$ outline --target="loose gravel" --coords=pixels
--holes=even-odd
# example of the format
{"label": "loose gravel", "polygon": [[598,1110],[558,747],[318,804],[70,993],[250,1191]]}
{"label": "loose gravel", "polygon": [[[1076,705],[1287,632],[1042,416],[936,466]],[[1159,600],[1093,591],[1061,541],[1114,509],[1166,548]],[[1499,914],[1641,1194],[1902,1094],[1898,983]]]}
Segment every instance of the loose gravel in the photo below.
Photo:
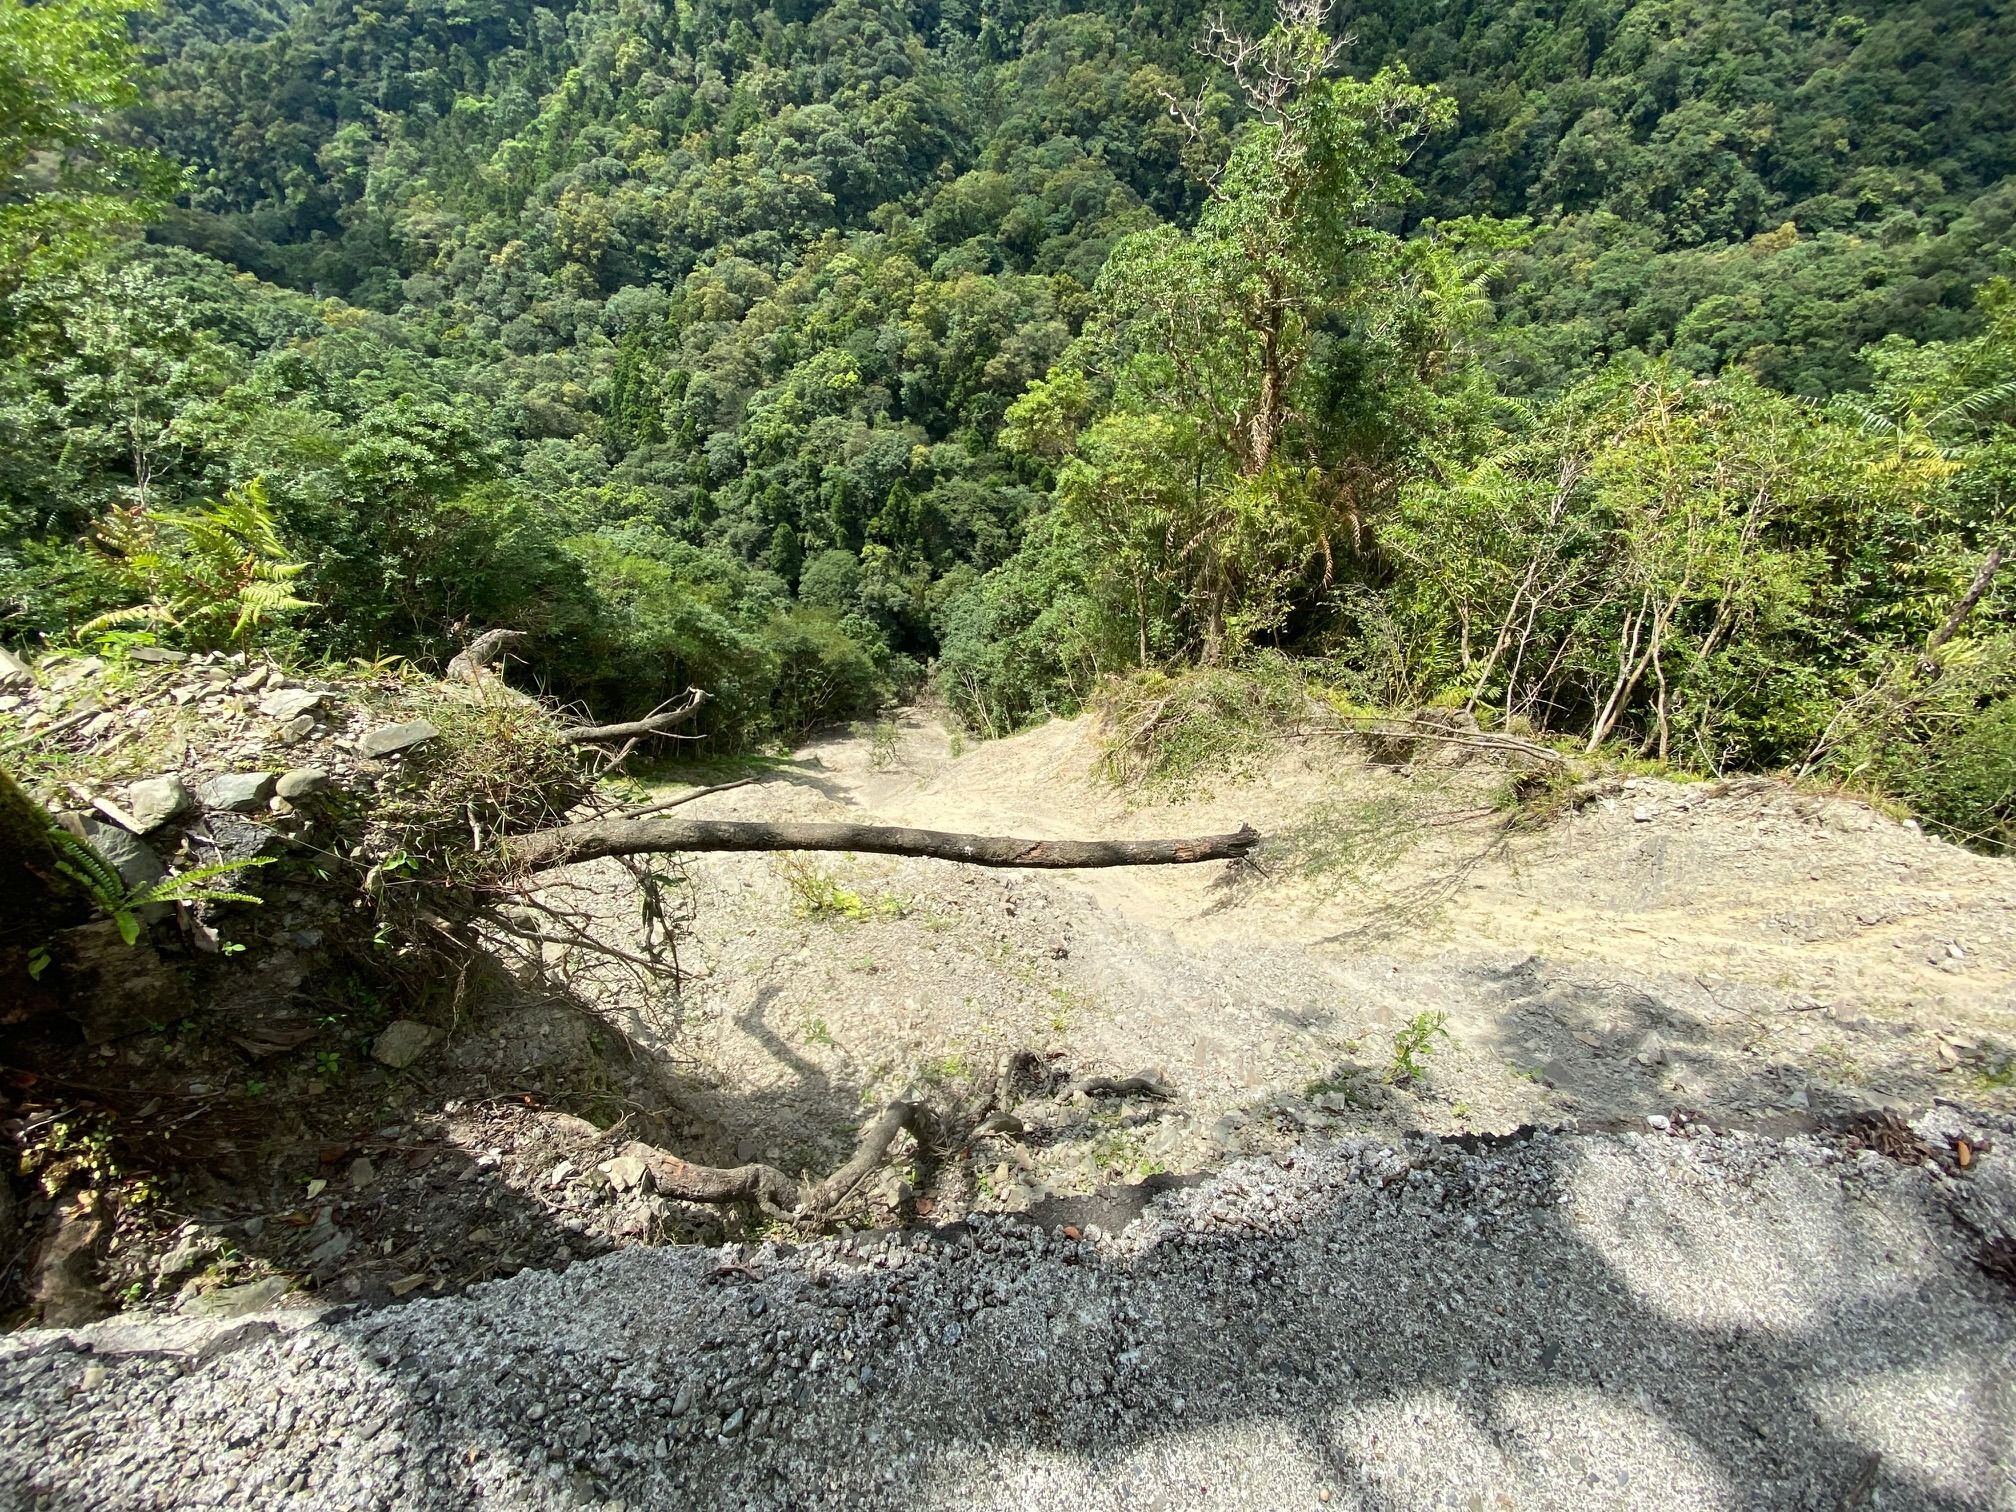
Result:
{"label": "loose gravel", "polygon": [[0,1502],[19,1508],[1255,1507],[1436,1508],[2016,1508],[2016,1305],[1977,1262],[1985,1241],[2016,1234],[2016,1123],[1940,1109],[1918,1127],[1934,1150],[1959,1133],[1991,1147],[1967,1172],[1913,1166],[1814,1137],[1783,1140],[1683,1126],[1637,1134],[1526,1134],[1477,1147],[1432,1138],[1303,1146],[1158,1195],[1119,1233],[987,1215],[937,1231],[853,1236],[796,1248],[637,1250],[404,1306],[208,1322],[132,1320],[0,1341]]}

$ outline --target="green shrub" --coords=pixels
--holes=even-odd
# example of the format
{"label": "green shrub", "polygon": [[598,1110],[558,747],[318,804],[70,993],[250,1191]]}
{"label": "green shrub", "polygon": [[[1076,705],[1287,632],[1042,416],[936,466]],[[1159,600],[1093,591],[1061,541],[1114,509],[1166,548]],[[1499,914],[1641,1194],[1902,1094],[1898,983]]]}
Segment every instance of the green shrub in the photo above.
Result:
{"label": "green shrub", "polygon": [[1306,688],[1294,661],[1278,653],[1257,653],[1238,667],[1194,668],[1175,674],[1148,672],[1107,680],[1097,698],[1102,730],[1102,769],[1109,779],[1121,785],[1180,791],[1191,789],[1205,776],[1239,771],[1272,749],[1278,736],[1302,724],[1309,712]]}

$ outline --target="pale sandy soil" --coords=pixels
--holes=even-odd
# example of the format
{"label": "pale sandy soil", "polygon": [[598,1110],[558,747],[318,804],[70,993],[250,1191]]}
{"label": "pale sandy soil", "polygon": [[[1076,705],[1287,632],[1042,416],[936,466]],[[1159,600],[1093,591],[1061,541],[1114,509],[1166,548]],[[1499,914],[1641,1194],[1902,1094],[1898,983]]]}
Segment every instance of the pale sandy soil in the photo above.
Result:
{"label": "pale sandy soil", "polygon": [[[975,1203],[1007,1206],[1144,1172],[1196,1170],[1237,1151],[1274,1148],[1304,1129],[1486,1131],[1533,1123],[1591,1126],[1692,1109],[1729,1124],[1807,1117],[1872,1103],[1921,1108],[1943,1094],[1988,1107],[2010,1101],[1983,1072],[2016,1038],[2016,866],[1967,853],[1853,801],[1801,795],[1773,782],[1686,785],[1644,780],[1536,834],[1507,834],[1489,803],[1504,774],[1484,761],[1381,768],[1335,739],[1284,742],[1278,756],[1181,798],[1139,801],[1097,777],[1097,736],[1089,720],[1057,721],[1004,742],[960,744],[928,711],[905,711],[893,760],[860,728],[811,742],[759,784],[701,800],[681,815],[874,821],[1028,836],[1201,834],[1253,823],[1270,837],[1260,869],[1219,865],[1037,875],[865,856],[816,859],[817,875],[863,898],[863,920],[804,918],[780,857],[714,856],[692,862],[697,920],[683,956],[696,975],[682,996],[629,1007],[620,1020],[631,1040],[681,1069],[681,1097],[730,1154],[820,1170],[840,1157],[867,1107],[917,1084],[959,1082],[1006,1050],[1034,1046],[1080,1074],[1154,1070],[1180,1094],[1174,1103],[1062,1104],[1026,1138],[980,1149]],[[1421,1012],[1446,1014],[1447,1033],[1411,1086],[1387,1084],[1395,1032]]]}

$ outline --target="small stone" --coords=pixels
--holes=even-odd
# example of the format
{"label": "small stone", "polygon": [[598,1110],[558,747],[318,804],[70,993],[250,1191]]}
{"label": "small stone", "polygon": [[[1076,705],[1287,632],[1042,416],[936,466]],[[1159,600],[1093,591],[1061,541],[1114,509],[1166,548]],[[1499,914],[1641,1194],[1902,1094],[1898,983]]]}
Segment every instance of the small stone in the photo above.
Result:
{"label": "small stone", "polygon": [[331,784],[328,772],[318,768],[303,768],[286,772],[279,778],[276,789],[278,797],[293,802],[315,796],[327,790]]}
{"label": "small stone", "polygon": [[378,728],[367,733],[360,739],[358,748],[366,756],[377,758],[402,752],[440,735],[439,729],[427,720],[422,719]]}
{"label": "small stone", "polygon": [[218,1252],[219,1242],[211,1235],[198,1233],[187,1236],[157,1262],[156,1269],[157,1279],[164,1282],[200,1269]]}
{"label": "small stone", "polygon": [[263,810],[274,792],[275,779],[272,773],[253,772],[215,775],[199,782],[198,795],[206,808],[228,812],[248,813]]}
{"label": "small stone", "polygon": [[34,674],[25,662],[4,648],[0,646],[0,691],[25,692],[35,685]]}
{"label": "small stone", "polygon": [[117,872],[129,891],[135,891],[161,881],[167,869],[152,849],[125,829],[87,818],[82,821],[84,838]]}
{"label": "small stone", "polygon": [[1639,1063],[1646,1066],[1656,1066],[1665,1062],[1668,1057],[1662,1039],[1655,1031],[1647,1035],[1641,1045],[1636,1057]]}
{"label": "small stone", "polygon": [[366,1157],[360,1156],[351,1162],[348,1171],[349,1182],[353,1189],[364,1190],[371,1186],[375,1180],[375,1169],[372,1162]]}
{"label": "small stone", "polygon": [[126,653],[128,659],[137,662],[160,665],[173,665],[189,661],[188,653],[155,646],[137,646],[129,649]]}
{"label": "small stone", "polygon": [[292,745],[307,737],[314,730],[315,722],[313,715],[303,714],[291,720],[281,728],[278,737],[280,745]]}
{"label": "small stone", "polygon": [[374,1059],[391,1068],[403,1069],[412,1065],[439,1038],[439,1031],[430,1025],[410,1019],[400,1019],[389,1024],[374,1040],[371,1053]]}
{"label": "small stone", "polygon": [[92,806],[115,824],[131,833],[140,834],[145,833],[145,828],[136,817],[108,798],[101,796],[92,798]]}
{"label": "small stone", "polygon": [[353,1244],[352,1236],[346,1231],[338,1230],[309,1253],[308,1260],[310,1265],[317,1268],[332,1265],[346,1254]]}
{"label": "small stone", "polygon": [[1633,822],[1643,824],[1652,822],[1655,812],[1648,806],[1640,805],[1635,807],[1632,814]]}
{"label": "small stone", "polygon": [[648,1167],[643,1159],[634,1155],[622,1155],[602,1163],[599,1169],[608,1176],[612,1185],[619,1190],[626,1191],[640,1188],[648,1178]]}
{"label": "small stone", "polygon": [[1646,1115],[1645,1123],[1652,1129],[1656,1131],[1665,1131],[1671,1128],[1671,1121],[1668,1116],[1659,1114]]}
{"label": "small stone", "polygon": [[282,689],[270,692],[260,701],[259,710],[262,715],[278,720],[289,721],[311,714],[322,702],[325,695],[318,691],[306,689]]}
{"label": "small stone", "polygon": [[745,1409],[738,1406],[722,1426],[720,1432],[721,1437],[726,1438],[731,1436],[739,1430],[745,1419]]}
{"label": "small stone", "polygon": [[134,782],[126,789],[127,809],[141,825],[143,833],[151,832],[194,807],[194,797],[184,782],[175,775],[163,775]]}
{"label": "small stone", "polygon": [[270,670],[264,666],[253,669],[232,682],[231,687],[234,692],[249,693],[256,692],[265,685],[271,675]]}

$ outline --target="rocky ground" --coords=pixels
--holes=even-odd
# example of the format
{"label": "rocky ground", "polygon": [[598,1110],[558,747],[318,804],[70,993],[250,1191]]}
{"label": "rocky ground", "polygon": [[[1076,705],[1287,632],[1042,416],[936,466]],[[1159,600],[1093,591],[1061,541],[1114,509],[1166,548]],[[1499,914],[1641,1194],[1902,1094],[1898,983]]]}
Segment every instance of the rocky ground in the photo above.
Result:
{"label": "rocky ground", "polygon": [[[5,1124],[33,1181],[11,1270],[52,1323],[128,1310],[84,1329],[19,1331],[0,1346],[0,1504],[44,1507],[885,1505],[2016,1508],[2011,1429],[2016,873],[1852,800],[1760,782],[1615,781],[1542,827],[1507,825],[1502,766],[1428,747],[1385,762],[1342,740],[1285,741],[1188,794],[1125,792],[1099,779],[1099,731],[1085,719],[970,748],[924,710],[813,741],[787,759],[662,774],[638,799],[741,778],[681,816],[869,820],[1032,836],[1204,834],[1251,822],[1269,836],[1259,864],[1035,875],[872,857],[709,856],[668,869],[685,981],[677,992],[589,953],[388,994],[369,923],[329,914],[361,888],[348,837],[409,788],[434,694],[377,671],[310,678],[224,658],[107,663],[68,658],[0,697],[0,741],[34,790],[132,869],[274,856],[264,907],[174,908],[140,945],[62,940],[62,969],[103,974],[105,1005],[75,1043],[10,1030]],[[954,1104],[1016,1051],[1031,1055],[996,1116],[927,1162],[905,1147],[846,1213],[850,1236],[810,1243],[769,1215],[669,1201],[635,1148],[820,1174],[840,1163],[872,1110],[898,1096]],[[555,878],[547,894],[621,949],[638,945],[635,880],[602,862]]]}
{"label": "rocky ground", "polygon": [[[627,1246],[744,1236],[769,1220],[667,1200],[624,1154],[635,1140],[713,1165],[763,1159],[792,1174],[833,1170],[874,1108],[904,1094],[956,1100],[1013,1050],[1036,1052],[1044,1084],[928,1173],[898,1159],[847,1216],[858,1225],[1030,1210],[1056,1198],[1278,1151],[1313,1136],[1620,1127],[1692,1110],[1726,1127],[1809,1128],[1874,1108],[1921,1110],[1937,1095],[2007,1109],[2016,1018],[2016,874],[1854,802],[1763,783],[1625,782],[1533,833],[1506,829],[1500,766],[1425,749],[1394,765],[1340,742],[1291,742],[1188,795],[1126,793],[1098,779],[1098,732],[1083,719],[976,746],[914,709],[885,725],[832,732],[783,760],[666,775],[654,791],[751,777],[678,812],[723,817],[874,820],[1020,834],[1196,834],[1253,822],[1270,837],[1260,864],[1041,875],[870,857],[712,856],[684,866],[683,991],[641,990],[620,966],[584,958],[545,982],[387,996],[353,958],[373,942],[330,918],[312,875],[257,908],[166,921],[137,952],[99,940],[108,982],[211,984],[169,1013],[109,991],[107,1020],[34,1079],[8,1083],[9,1129],[49,1190],[26,1211],[29,1239],[72,1233],[85,1248],[33,1281],[54,1321],[123,1306],[216,1315],[260,1308],[288,1289],[335,1302],[422,1297]],[[125,664],[56,659],[0,716],[31,781],[84,832],[177,865],[243,853],[340,870],[333,834],[396,788],[405,755],[373,747],[420,717],[414,687],[379,673],[306,677],[222,658]],[[639,916],[633,880],[605,863],[564,879],[552,892],[626,942]],[[1147,1074],[1162,1095],[1092,1096],[1072,1090],[1084,1077]],[[1424,1015],[1438,1026],[1405,1076],[1395,1041]],[[166,1145],[114,1144],[104,1171],[93,1118]]]}
{"label": "rocky ground", "polygon": [[392,1309],[294,1310],[225,1322],[130,1320],[0,1341],[0,1498],[19,1509],[197,1507],[401,1508],[902,1507],[1782,1508],[1987,1509],[2016,1507],[2013,1122],[1943,1109],[1917,1127],[1858,1142],[1716,1133],[1685,1121],[1637,1134],[1308,1142],[1151,1198],[1134,1222],[1121,1202],[797,1246],[642,1249]]}
{"label": "rocky ground", "polygon": [[[695,975],[677,1004],[634,1002],[622,1020],[630,1042],[684,1067],[686,1104],[742,1134],[738,1154],[821,1171],[838,1162],[866,1108],[915,1086],[960,1086],[1009,1050],[1032,1046],[1076,1075],[1149,1073],[1176,1095],[1166,1100],[1067,1099],[1020,1109],[1028,1136],[989,1144],[936,1201],[1004,1209],[1160,1172],[1196,1170],[1318,1133],[1491,1132],[1535,1124],[1605,1127],[1690,1109],[1733,1124],[1822,1120],[1872,1108],[1919,1109],[1941,1094],[2006,1109],[2016,1088],[2016,867],[1959,850],[1861,802],[1762,782],[1617,781],[1586,806],[1530,833],[1506,827],[1502,766],[1426,750],[1405,766],[1382,765],[1340,743],[1294,743],[1188,795],[1128,794],[1098,779],[1099,735],[1092,720],[1060,721],[1004,741],[968,746],[921,710],[888,727],[839,732],[682,813],[731,817],[872,820],[1001,834],[1186,835],[1257,825],[1269,838],[1258,867],[1143,868],[1069,874],[1000,873],[897,858],[720,856],[693,859],[694,925],[683,958]],[[1396,1040],[1425,1014],[1432,1024],[1413,1076],[1398,1075]],[[604,927],[620,935],[628,895],[616,891]],[[808,905],[838,889],[852,909]]]}

